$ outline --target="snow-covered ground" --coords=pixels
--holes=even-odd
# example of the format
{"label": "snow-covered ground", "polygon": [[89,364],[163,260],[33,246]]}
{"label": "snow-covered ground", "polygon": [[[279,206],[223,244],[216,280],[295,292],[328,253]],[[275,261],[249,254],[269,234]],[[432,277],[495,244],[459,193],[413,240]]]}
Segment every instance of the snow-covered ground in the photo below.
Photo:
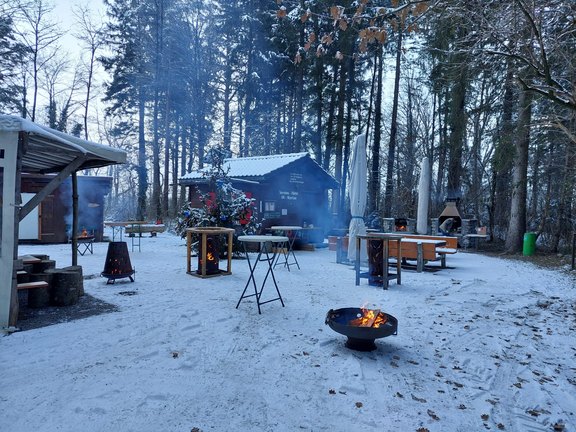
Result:
{"label": "snow-covered ground", "polygon": [[[334,251],[296,252],[302,269],[275,269],[286,307],[275,301],[263,306],[260,316],[252,298],[235,307],[249,274],[246,260],[233,260],[232,275],[203,279],[187,275],[185,241],[166,232],[155,238],[142,238],[142,251],[129,253],[137,274],[134,284],[125,278],[110,286],[99,274],[103,269],[108,244],[94,244],[94,254],[78,257],[84,272],[86,293],[119,307],[117,311],[0,337],[0,432],[54,431],[205,431],[485,431],[576,431],[576,289],[574,275],[538,268],[524,263],[463,252],[447,257],[450,268],[435,273],[404,271],[401,286],[393,282],[387,291],[368,285],[365,279],[356,287],[352,268],[335,262]],[[328,309],[364,306],[382,309],[399,320],[398,335],[376,340],[377,350],[370,352],[352,351],[344,346],[345,338],[324,324]],[[20,246],[19,254],[44,253],[57,261],[57,267],[70,265],[69,245],[44,246]],[[269,285],[263,293],[274,294]]]}

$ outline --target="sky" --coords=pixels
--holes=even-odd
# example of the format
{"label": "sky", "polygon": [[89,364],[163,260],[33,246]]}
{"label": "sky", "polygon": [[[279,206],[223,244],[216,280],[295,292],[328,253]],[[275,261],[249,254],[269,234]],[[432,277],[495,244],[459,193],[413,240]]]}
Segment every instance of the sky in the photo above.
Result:
{"label": "sky", "polygon": [[[249,276],[247,260],[233,259],[231,275],[203,279],[186,274],[186,245],[182,238],[166,232],[141,239],[141,251],[130,251],[131,264],[136,270],[134,283],[125,278],[110,286],[102,276],[108,243],[94,243],[93,253],[78,257],[84,273],[84,289],[89,296],[114,307],[114,311],[72,320],[64,308],[50,326],[20,331],[0,338],[0,412],[0,430],[15,432],[41,430],[45,432],[157,431],[356,431],[457,432],[484,431],[531,432],[570,431],[576,430],[576,278],[568,269],[542,269],[525,262],[486,256],[461,250],[446,259],[449,268],[422,272],[403,270],[401,286],[392,281],[388,290],[368,285],[364,278],[357,287],[353,268],[336,262],[336,252],[327,248],[296,252],[301,269],[278,267],[274,271],[285,306],[276,301],[263,305],[260,316],[252,297],[235,307]],[[381,310],[398,318],[398,334],[376,340],[376,350],[369,352],[352,351],[345,346],[345,337],[324,324],[328,310],[362,306]],[[20,245],[19,254],[48,254],[58,267],[70,266],[70,245]],[[268,283],[263,292],[264,300],[276,293]],[[90,310],[85,296],[78,305],[81,310]],[[263,281],[263,267],[257,267],[256,281]]]}
{"label": "sky", "polygon": [[61,29],[67,33],[63,36],[62,44],[63,48],[71,53],[76,59],[80,54],[80,48],[77,40],[72,34],[76,19],[73,12],[74,8],[84,6],[88,6],[93,12],[96,17],[100,14],[104,17],[105,15],[105,6],[102,0],[94,0],[90,1],[84,0],[53,0],[54,8],[53,15],[55,21],[61,23]]}

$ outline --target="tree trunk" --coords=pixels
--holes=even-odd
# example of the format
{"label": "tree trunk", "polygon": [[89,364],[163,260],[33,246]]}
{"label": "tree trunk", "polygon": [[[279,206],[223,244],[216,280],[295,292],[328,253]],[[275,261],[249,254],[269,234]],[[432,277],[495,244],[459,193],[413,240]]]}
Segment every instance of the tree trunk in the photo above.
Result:
{"label": "tree trunk", "polygon": [[138,114],[139,118],[138,139],[139,144],[138,149],[138,200],[137,219],[143,221],[146,217],[147,212],[146,209],[146,199],[148,184],[146,162],[146,152],[145,129],[145,101],[144,90],[141,85],[139,92],[139,107]]}
{"label": "tree trunk", "polygon": [[229,60],[225,65],[224,76],[224,86],[223,109],[223,143],[225,151],[230,151],[231,149],[232,125],[230,113],[231,108],[232,78],[232,68]]}
{"label": "tree trunk", "polygon": [[504,90],[502,110],[502,123],[500,129],[497,145],[492,162],[494,171],[493,179],[494,189],[494,196],[492,205],[493,215],[493,226],[491,226],[491,232],[495,234],[499,233],[509,219],[510,188],[511,176],[513,162],[515,151],[512,142],[513,132],[513,114],[516,97],[513,80],[515,69],[510,61],[507,65],[506,77],[504,83]]}
{"label": "tree trunk", "polygon": [[393,180],[395,159],[397,142],[397,133],[398,127],[397,123],[399,99],[399,92],[401,65],[402,45],[402,37],[403,33],[401,28],[399,28],[397,37],[396,54],[395,74],[392,111],[390,131],[390,136],[388,150],[388,154],[385,191],[383,209],[383,215],[389,218],[392,214],[392,203],[394,191],[394,184]]}
{"label": "tree trunk", "polygon": [[170,91],[168,90],[166,97],[165,117],[164,122],[164,146],[164,178],[161,203],[162,205],[161,217],[167,216],[169,207],[170,171],[171,163],[170,159],[171,141],[170,114]]}
{"label": "tree trunk", "polygon": [[315,160],[321,166],[323,165],[322,150],[323,111],[323,95],[324,91],[323,72],[323,57],[321,56],[315,59],[315,68],[314,73],[315,81],[314,90],[316,94],[316,100],[314,108],[315,108],[316,126],[313,136],[313,144]]}
{"label": "tree trunk", "polygon": [[369,175],[368,200],[368,214],[378,210],[379,206],[380,190],[380,184],[381,180],[380,173],[380,160],[381,138],[382,110],[383,71],[383,49],[380,45],[376,51],[375,62],[375,73],[377,82],[375,96],[375,104],[374,109],[375,113],[374,124],[374,138],[372,147],[371,168]]}
{"label": "tree trunk", "polygon": [[527,177],[529,146],[531,126],[532,100],[532,94],[527,91],[521,91],[519,101],[519,113],[515,137],[515,144],[516,156],[512,176],[512,190],[510,220],[506,240],[506,251],[509,253],[516,253],[522,251],[523,239],[523,235],[526,229],[527,186]]}
{"label": "tree trunk", "polygon": [[[328,116],[326,130],[326,140],[324,152],[323,163],[323,167],[326,171],[330,172],[330,163],[333,151],[334,143],[334,136],[333,131],[334,123],[336,112],[336,106],[337,94],[333,91],[330,97],[330,101],[328,111]],[[338,77],[338,68],[334,68],[333,84],[336,84]]]}
{"label": "tree trunk", "polygon": [[443,208],[444,202],[446,197],[444,195],[444,182],[446,171],[447,148],[448,134],[448,113],[447,102],[448,98],[445,94],[443,99],[439,94],[438,99],[438,127],[439,133],[438,156],[438,169],[436,179],[436,187],[434,203],[431,214],[439,215]]}
{"label": "tree trunk", "polygon": [[462,162],[462,155],[464,143],[466,136],[466,120],[465,105],[467,86],[467,66],[463,59],[460,65],[460,69],[455,82],[450,91],[450,111],[449,122],[451,131],[448,144],[449,152],[447,179],[447,190],[448,198],[461,198]]}
{"label": "tree trunk", "polygon": [[174,138],[173,142],[171,155],[172,177],[172,182],[169,213],[169,217],[174,217],[177,215],[179,206],[178,205],[178,189],[179,167],[179,152],[180,124],[181,118],[178,116],[176,116],[175,121],[175,125]]}
{"label": "tree trunk", "polygon": [[[347,66],[346,62],[341,61],[339,67],[340,73],[339,80],[337,114],[336,119],[335,150],[335,167],[334,165],[335,180],[340,183],[341,192],[341,196],[345,194],[346,185],[342,182],[342,167],[343,159],[344,137],[344,128],[345,114]],[[342,203],[338,194],[334,194],[332,205],[332,213],[342,216]]]}

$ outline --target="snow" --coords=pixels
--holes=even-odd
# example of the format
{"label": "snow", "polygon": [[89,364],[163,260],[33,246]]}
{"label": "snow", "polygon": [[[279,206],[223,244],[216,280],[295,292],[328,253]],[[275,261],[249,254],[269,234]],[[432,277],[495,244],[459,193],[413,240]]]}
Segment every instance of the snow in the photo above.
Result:
{"label": "snow", "polygon": [[[119,307],[117,311],[0,337],[0,360],[3,364],[0,385],[0,430],[13,432],[44,431],[200,431],[476,431],[487,430],[526,431],[576,430],[576,319],[574,274],[538,268],[526,263],[463,252],[448,256],[449,269],[433,272],[403,271],[401,286],[392,281],[389,291],[368,285],[365,279],[356,287],[352,267],[335,263],[335,253],[326,249],[296,252],[302,270],[277,267],[275,272],[286,307],[276,301],[263,305],[260,316],[252,298],[235,307],[249,274],[246,260],[232,260],[232,275],[202,279],[186,274],[186,241],[167,232],[142,239],[141,250],[129,253],[136,272],[135,283],[123,278],[111,286],[100,276],[107,251],[106,243],[95,243],[93,255],[78,256],[84,271],[86,293]],[[344,346],[345,338],[323,323],[328,309],[362,306],[379,308],[399,319],[398,335],[376,340],[377,350],[370,352],[352,351]],[[45,253],[61,267],[71,264],[69,245],[20,246],[19,254]],[[267,285],[263,295],[274,295],[274,289]]]}

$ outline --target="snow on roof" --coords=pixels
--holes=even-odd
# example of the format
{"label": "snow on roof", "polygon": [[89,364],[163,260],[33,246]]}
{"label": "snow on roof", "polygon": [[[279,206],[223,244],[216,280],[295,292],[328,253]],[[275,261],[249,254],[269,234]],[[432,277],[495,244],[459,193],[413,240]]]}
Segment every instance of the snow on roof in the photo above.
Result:
{"label": "snow on roof", "polygon": [[71,162],[81,155],[85,157],[85,161],[78,169],[85,169],[125,163],[127,155],[125,151],[89,141],[64,133],[13,115],[0,115],[0,131],[13,132],[26,132],[28,136],[28,143],[26,152],[22,155],[22,172],[40,173],[59,172]]}
{"label": "snow on roof", "polygon": [[[262,156],[235,158],[228,158],[224,160],[224,170],[229,169],[228,176],[233,178],[252,177],[257,177],[264,176],[270,173],[286,166],[298,160],[310,156],[306,151],[299,153],[285,154]],[[209,169],[204,169],[191,172],[181,177],[180,180],[189,180],[202,179]]]}

